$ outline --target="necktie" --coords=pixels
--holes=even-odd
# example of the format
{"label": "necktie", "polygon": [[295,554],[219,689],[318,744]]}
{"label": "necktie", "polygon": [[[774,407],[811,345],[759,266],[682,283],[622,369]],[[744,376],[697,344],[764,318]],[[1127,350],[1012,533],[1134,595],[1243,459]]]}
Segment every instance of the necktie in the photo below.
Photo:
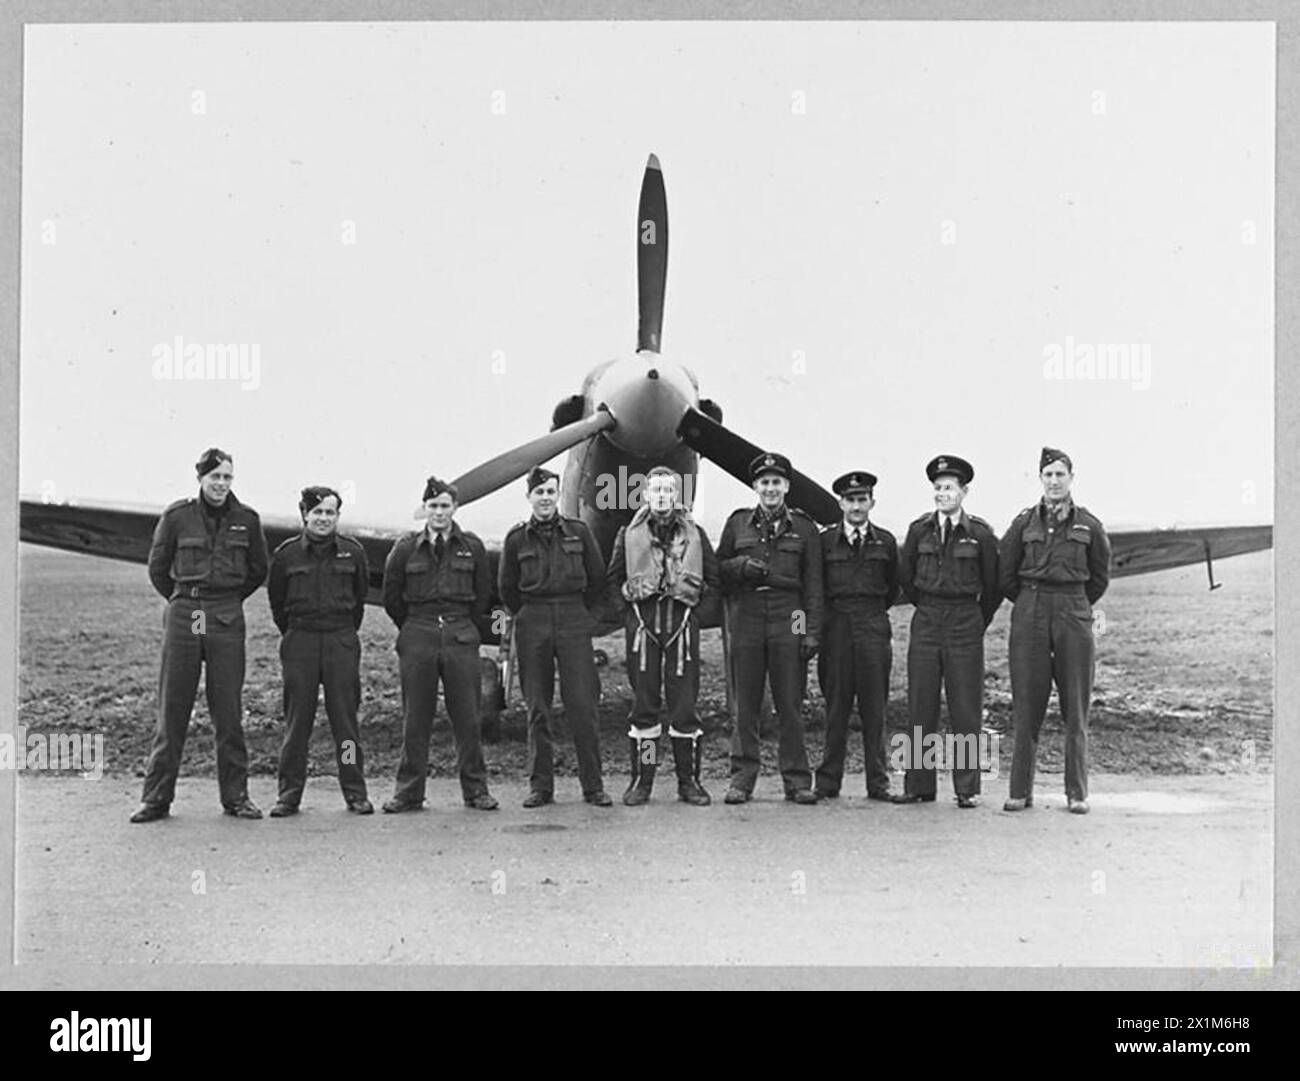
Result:
{"label": "necktie", "polygon": [[437,532],[435,540],[434,549],[435,561],[441,563],[445,549],[445,543],[443,535]]}
{"label": "necktie", "polygon": [[951,539],[952,525],[952,519],[945,516],[943,530],[943,546],[946,550]]}
{"label": "necktie", "polygon": [[861,537],[861,532],[857,529],[853,529],[850,543],[853,551],[856,555],[860,551]]}

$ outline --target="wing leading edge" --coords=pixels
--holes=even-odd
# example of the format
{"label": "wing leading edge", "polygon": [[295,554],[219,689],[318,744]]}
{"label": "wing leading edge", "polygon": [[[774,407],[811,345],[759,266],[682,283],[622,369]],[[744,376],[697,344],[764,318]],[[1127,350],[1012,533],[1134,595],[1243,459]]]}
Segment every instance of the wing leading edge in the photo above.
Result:
{"label": "wing leading edge", "polygon": [[1213,564],[1215,560],[1273,548],[1273,527],[1269,525],[1109,532],[1112,549],[1112,577],[1134,576],[1202,562],[1206,563],[1211,589],[1216,587],[1213,575]]}
{"label": "wing leading edge", "polygon": [[[20,541],[37,545],[140,564],[146,564],[154,528],[163,509],[121,505],[49,504],[34,500],[20,501]],[[1207,565],[1213,587],[1213,561],[1273,547],[1273,527],[1269,525],[1111,532],[1113,578],[1132,576],[1203,562]],[[347,531],[365,546],[370,569],[370,590],[367,603],[379,604],[384,560],[401,531],[362,528]],[[296,519],[262,517],[270,550],[302,528]],[[487,546],[494,582],[500,551],[498,544]]]}

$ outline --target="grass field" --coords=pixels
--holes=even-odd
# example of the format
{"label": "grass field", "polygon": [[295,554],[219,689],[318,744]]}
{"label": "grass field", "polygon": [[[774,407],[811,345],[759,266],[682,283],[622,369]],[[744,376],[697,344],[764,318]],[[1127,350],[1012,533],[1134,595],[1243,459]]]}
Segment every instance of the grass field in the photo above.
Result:
{"label": "grass field", "polygon": [[[1224,588],[1209,593],[1202,566],[1117,581],[1098,607],[1104,614],[1090,733],[1090,765],[1096,771],[1174,773],[1271,770],[1272,752],[1273,625],[1272,552],[1229,560],[1215,567]],[[20,560],[20,722],[30,732],[103,732],[107,773],[141,775],[154,725],[163,604],[148,583],[144,568],[22,545]],[[380,609],[369,608],[364,626],[362,730],[367,772],[384,794],[400,753],[401,715],[394,628]],[[273,775],[282,729],[278,638],[262,590],[247,602],[248,666],[244,697],[251,772]],[[601,734],[607,773],[619,777],[626,773],[626,719],[628,699],[621,635],[597,640],[610,659],[602,671]],[[705,670],[699,712],[707,731],[706,774],[715,779],[726,777],[728,733],[718,631],[706,631],[703,644]],[[986,637],[986,726],[1007,734],[1010,726],[1010,694],[1005,656],[1010,605],[1004,605]],[[517,780],[526,776],[525,718],[516,693],[502,723],[501,740],[485,748],[490,774]],[[889,718],[891,730],[906,730],[906,646],[910,606],[892,611],[895,651]],[[181,771],[189,776],[214,773],[212,727],[200,692]],[[1062,751],[1059,716],[1053,703],[1040,742],[1039,773],[1060,772]],[[814,676],[805,707],[808,750],[814,766],[821,756],[824,705]],[[431,755],[431,772],[448,777],[455,767],[449,728],[440,710]],[[322,706],[312,744],[311,773],[333,773],[333,754]],[[571,775],[574,757],[560,718],[557,773]],[[862,770],[861,746],[854,736],[847,771]],[[765,741],[765,772],[774,768],[775,741]],[[1010,737],[1002,743],[1001,770],[1010,768]]]}

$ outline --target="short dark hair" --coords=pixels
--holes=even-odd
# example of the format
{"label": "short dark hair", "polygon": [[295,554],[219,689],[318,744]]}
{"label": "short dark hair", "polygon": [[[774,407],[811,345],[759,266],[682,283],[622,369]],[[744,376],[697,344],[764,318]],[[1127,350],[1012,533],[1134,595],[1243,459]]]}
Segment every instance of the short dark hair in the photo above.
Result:
{"label": "short dark hair", "polygon": [[323,486],[310,486],[302,489],[299,505],[300,514],[305,518],[308,512],[323,502],[325,498],[332,496],[337,499],[337,509],[341,510],[342,502],[340,493],[331,487]]}

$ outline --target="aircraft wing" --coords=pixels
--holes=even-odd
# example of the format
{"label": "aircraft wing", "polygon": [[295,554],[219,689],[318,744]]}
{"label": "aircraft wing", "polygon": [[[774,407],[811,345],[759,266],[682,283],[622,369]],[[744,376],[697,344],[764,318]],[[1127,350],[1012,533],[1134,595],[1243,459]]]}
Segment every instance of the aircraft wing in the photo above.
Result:
{"label": "aircraft wing", "polygon": [[1213,560],[1271,548],[1273,544],[1273,527],[1269,525],[1250,526],[1108,532],[1112,548],[1112,577],[1127,577],[1202,562],[1206,563],[1211,586],[1214,589]]}
{"label": "aircraft wing", "polygon": [[[154,530],[164,508],[106,504],[57,504],[23,499],[20,503],[20,541],[57,549],[146,565]],[[362,527],[350,528],[345,524],[344,531],[365,547],[369,569],[368,604],[380,605],[384,564],[388,553],[401,531]],[[299,519],[260,516],[270,552],[285,540],[302,531]],[[492,580],[495,585],[500,549],[499,544],[486,544]],[[500,604],[494,594],[493,605]]]}

